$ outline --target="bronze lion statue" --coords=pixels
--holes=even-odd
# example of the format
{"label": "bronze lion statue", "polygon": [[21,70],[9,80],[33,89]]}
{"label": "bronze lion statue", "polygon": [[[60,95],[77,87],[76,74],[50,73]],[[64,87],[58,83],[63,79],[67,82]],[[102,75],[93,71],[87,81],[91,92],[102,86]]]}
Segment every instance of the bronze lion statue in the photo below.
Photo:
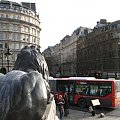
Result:
{"label": "bronze lion statue", "polygon": [[0,120],[42,120],[42,117],[46,109],[47,104],[50,102],[51,97],[49,83],[48,78],[49,76],[48,67],[44,58],[41,54],[39,49],[35,48],[35,46],[25,46],[20,52],[17,57],[13,70],[4,75],[0,74]]}

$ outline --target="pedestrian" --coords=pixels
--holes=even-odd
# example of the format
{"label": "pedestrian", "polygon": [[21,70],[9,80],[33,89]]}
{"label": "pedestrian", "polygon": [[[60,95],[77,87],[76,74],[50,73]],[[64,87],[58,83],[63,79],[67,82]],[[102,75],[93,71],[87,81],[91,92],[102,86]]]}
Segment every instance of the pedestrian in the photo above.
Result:
{"label": "pedestrian", "polygon": [[60,114],[60,119],[62,119],[64,112],[64,105],[65,103],[63,98],[62,95],[59,95],[57,102],[58,109]]}
{"label": "pedestrian", "polygon": [[64,102],[65,100],[64,109],[64,116],[68,116],[69,112],[69,104],[67,92],[65,92],[64,95]]}
{"label": "pedestrian", "polygon": [[58,93],[55,93],[54,97],[56,105],[57,105],[58,97]]}

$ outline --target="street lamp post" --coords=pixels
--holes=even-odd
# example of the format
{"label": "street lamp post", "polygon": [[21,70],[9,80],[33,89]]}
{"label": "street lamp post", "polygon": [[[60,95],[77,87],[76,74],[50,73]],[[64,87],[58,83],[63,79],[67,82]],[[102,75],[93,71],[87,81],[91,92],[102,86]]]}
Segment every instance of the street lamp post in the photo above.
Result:
{"label": "street lamp post", "polygon": [[2,59],[2,69],[3,67],[3,50],[1,51]]}
{"label": "street lamp post", "polygon": [[7,57],[7,62],[8,66],[7,64],[8,71],[9,73],[9,66],[10,68],[9,64],[10,60],[9,61],[9,56],[12,55],[12,51],[11,53],[8,45],[7,52],[5,54]]}
{"label": "street lamp post", "polygon": [[4,52],[3,49],[1,49],[1,57],[2,63],[1,61],[2,65],[0,71],[1,73],[6,74],[6,68],[4,68],[4,62],[3,64],[4,58],[3,59],[4,55],[3,56]]}

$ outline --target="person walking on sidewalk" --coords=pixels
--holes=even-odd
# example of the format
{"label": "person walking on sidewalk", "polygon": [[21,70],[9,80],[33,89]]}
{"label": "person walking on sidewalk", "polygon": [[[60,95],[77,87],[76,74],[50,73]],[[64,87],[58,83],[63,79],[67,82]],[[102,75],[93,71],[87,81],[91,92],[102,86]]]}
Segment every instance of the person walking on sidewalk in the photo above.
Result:
{"label": "person walking on sidewalk", "polygon": [[65,100],[64,109],[64,116],[68,116],[69,112],[69,104],[67,92],[65,92],[64,95],[64,102]]}
{"label": "person walking on sidewalk", "polygon": [[60,119],[62,119],[64,112],[64,106],[65,102],[62,96],[63,95],[59,95],[57,102],[58,109],[60,114]]}

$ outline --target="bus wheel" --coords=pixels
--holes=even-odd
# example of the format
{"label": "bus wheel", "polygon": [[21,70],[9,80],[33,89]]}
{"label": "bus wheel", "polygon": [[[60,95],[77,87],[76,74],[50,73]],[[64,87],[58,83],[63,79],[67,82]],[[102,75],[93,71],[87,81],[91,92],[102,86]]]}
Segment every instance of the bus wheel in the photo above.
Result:
{"label": "bus wheel", "polygon": [[84,108],[87,106],[86,100],[83,98],[81,99],[79,99],[78,102],[78,106]]}

